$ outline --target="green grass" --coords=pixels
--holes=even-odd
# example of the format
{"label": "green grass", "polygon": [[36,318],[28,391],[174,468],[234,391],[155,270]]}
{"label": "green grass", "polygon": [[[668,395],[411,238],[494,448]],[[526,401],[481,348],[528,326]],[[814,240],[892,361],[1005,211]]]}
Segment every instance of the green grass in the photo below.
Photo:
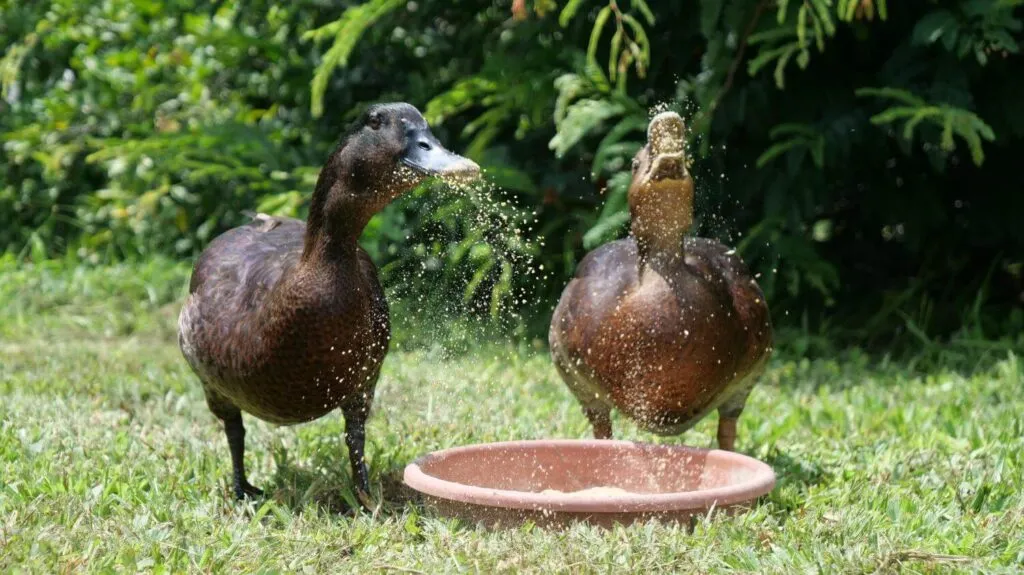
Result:
{"label": "green grass", "polygon": [[[247,418],[250,478],[270,496],[251,505],[236,504],[229,495],[226,440],[174,342],[174,319],[187,268],[155,263],[96,270],[3,267],[0,303],[0,571],[61,572],[67,571],[414,572],[717,572],[1018,572],[1024,568],[1024,390],[1021,361],[1011,353],[970,373],[938,368],[924,374],[894,362],[877,363],[852,350],[833,360],[775,359],[742,420],[738,449],[769,462],[780,476],[777,488],[748,514],[700,521],[695,530],[655,522],[607,531],[581,525],[560,532],[527,527],[494,532],[434,516],[400,488],[401,468],[424,452],[464,443],[521,438],[589,436],[586,423],[541,348],[488,345],[467,355],[449,353],[443,345],[395,351],[386,362],[369,431],[372,483],[382,507],[373,515],[346,512],[350,492],[341,416],[332,415],[300,427],[278,428]],[[715,423],[713,416],[682,437],[661,439],[639,432],[628,421],[616,420],[620,437],[711,446]]]}

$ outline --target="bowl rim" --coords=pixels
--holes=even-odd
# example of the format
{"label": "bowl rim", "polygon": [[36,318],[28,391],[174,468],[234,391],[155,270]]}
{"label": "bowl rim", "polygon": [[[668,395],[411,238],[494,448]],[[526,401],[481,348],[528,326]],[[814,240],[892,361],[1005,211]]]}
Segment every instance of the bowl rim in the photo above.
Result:
{"label": "bowl rim", "polygon": [[[712,509],[750,501],[770,492],[775,487],[776,477],[773,469],[766,463],[741,453],[681,445],[657,444],[624,440],[573,439],[534,439],[481,443],[458,446],[431,452],[418,458],[405,467],[403,479],[405,484],[416,491],[441,499],[490,507],[558,512],[626,513],[659,512]],[[702,490],[648,494],[616,494],[596,499],[585,499],[564,494],[550,494],[491,488],[449,481],[426,473],[422,466],[431,459],[471,451],[486,449],[511,448],[524,449],[560,446],[587,446],[599,448],[623,447],[628,448],[654,448],[667,451],[679,451],[704,455],[714,453],[716,458],[724,458],[728,464],[746,467],[753,471],[753,478],[734,484]]]}

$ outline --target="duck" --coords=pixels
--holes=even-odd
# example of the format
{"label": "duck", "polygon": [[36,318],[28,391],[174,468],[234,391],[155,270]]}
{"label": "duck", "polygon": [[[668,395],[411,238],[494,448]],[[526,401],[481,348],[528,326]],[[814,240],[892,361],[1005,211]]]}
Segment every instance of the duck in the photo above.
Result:
{"label": "duck", "polygon": [[215,237],[194,263],[187,296],[179,316],[179,348],[200,381],[210,411],[222,422],[231,458],[234,496],[239,499],[260,496],[264,492],[247,481],[244,459],[246,433],[241,413],[278,425],[292,425],[312,421],[339,409],[345,420],[345,439],[357,495],[365,507],[369,491],[368,473],[365,461],[365,427],[373,402],[375,388],[390,341],[390,311],[373,261],[357,240],[372,216],[396,198],[432,176],[462,185],[479,177],[479,165],[442,147],[418,109],[408,103],[386,103],[370,106],[340,140],[319,173],[306,220],[257,214],[251,221]]}
{"label": "duck", "polygon": [[717,441],[720,449],[734,451],[737,422],[773,348],[773,331],[765,295],[736,250],[712,239],[690,236],[693,220],[694,182],[689,172],[685,152],[685,125],[679,114],[670,111],[658,114],[649,121],[646,142],[632,159],[632,177],[627,194],[630,213],[629,236],[603,245],[583,257],[554,309],[548,335],[550,353],[557,372],[581,406],[596,439],[612,439],[611,411],[616,409],[646,431],[662,436],[677,435],[689,429],[715,409],[718,413]]}

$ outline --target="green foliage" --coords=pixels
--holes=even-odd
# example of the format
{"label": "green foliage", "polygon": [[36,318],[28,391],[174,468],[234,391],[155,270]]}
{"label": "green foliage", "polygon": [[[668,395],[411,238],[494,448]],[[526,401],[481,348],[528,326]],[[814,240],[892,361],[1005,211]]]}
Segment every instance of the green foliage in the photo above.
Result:
{"label": "green foliage", "polygon": [[[806,69],[810,61],[810,40],[812,36],[819,53],[825,51],[825,39],[836,34],[836,27],[833,17],[831,0],[807,0],[791,6],[790,2],[784,0],[778,3],[777,18],[778,26],[750,35],[747,41],[752,45],[762,45],[757,56],[748,63],[749,74],[754,75],[771,63],[775,63],[773,76],[776,85],[781,91],[785,86],[785,69],[790,60],[795,56],[800,69]],[[795,22],[792,26],[788,25],[790,8],[796,11]],[[838,9],[842,16],[850,12],[849,6],[842,6]]]}
{"label": "green foliage", "polygon": [[1012,34],[1021,31],[1023,22],[1012,13],[1014,9],[1024,4],[1018,0],[991,1],[981,0],[972,0],[960,4],[952,9],[940,8],[933,10],[919,20],[912,33],[912,40],[919,45],[940,44],[947,52],[953,52],[961,59],[973,54],[980,65],[986,65],[991,52],[1009,52],[1015,54],[1019,52],[1019,41]]}
{"label": "green foliage", "polygon": [[802,148],[810,154],[815,166],[821,168],[824,164],[824,154],[825,140],[823,135],[815,127],[802,124],[781,124],[774,127],[770,133],[771,140],[781,140],[763,152],[757,159],[757,167],[762,168],[776,158],[787,152]]}
{"label": "green foliage", "polygon": [[325,53],[312,82],[312,111],[314,117],[320,117],[323,112],[323,100],[329,78],[333,71],[339,67],[345,67],[348,63],[349,58],[364,32],[377,21],[403,4],[403,0],[371,0],[371,1],[349,8],[338,20],[303,34],[303,40],[321,41],[326,38],[333,37],[333,43],[330,49]]}
{"label": "green foliage", "polygon": [[[299,16],[295,10],[265,3],[233,3],[177,2],[166,6],[122,0],[108,0],[98,3],[59,2],[23,4],[13,9],[25,29],[4,58],[6,109],[2,122],[6,172],[0,199],[0,216],[5,224],[0,243],[20,249],[45,241],[47,253],[77,248],[84,255],[122,257],[165,252],[192,253],[226,226],[242,222],[241,209],[252,209],[263,197],[293,194],[308,187],[316,174],[314,160],[294,145],[314,138],[299,131],[293,121],[306,108],[296,106],[306,92],[309,79],[294,73],[302,59],[289,38]],[[294,213],[296,204],[282,204],[281,211]]]}
{"label": "green foliage", "polygon": [[320,1],[173,0],[161,3],[135,0],[0,2],[0,92],[0,245],[23,261],[71,254],[94,261],[165,254],[193,256],[217,233],[244,220],[246,209],[303,217],[319,167],[346,124],[372,101],[401,99],[420,106],[442,140],[484,165],[491,189],[468,198],[424,188],[391,206],[369,225],[362,241],[381,265],[386,283],[404,298],[437,297],[436,308],[490,315],[510,308],[543,330],[545,313],[586,251],[627,233],[629,168],[652,112],[674,108],[687,118],[691,171],[697,179],[699,232],[736,246],[758,274],[779,321],[848,326],[851,335],[878,343],[967,329],[995,335],[1020,326],[1012,312],[1022,288],[1024,233],[1016,219],[1024,199],[1014,193],[1024,127],[1019,50],[1022,33],[1019,0],[958,0],[919,8],[877,0],[702,1],[695,4],[663,1],[537,0],[511,18],[508,5],[481,0],[459,2],[374,0],[326,6]]}
{"label": "green foliage", "polygon": [[904,105],[890,107],[870,119],[872,123],[878,125],[891,124],[898,121],[905,121],[901,138],[908,142],[912,142],[915,128],[923,121],[928,121],[942,128],[941,149],[945,152],[952,152],[955,148],[953,137],[954,133],[963,138],[968,144],[973,161],[980,166],[984,160],[982,139],[990,142],[996,140],[992,128],[971,111],[945,105],[932,105],[906,91],[892,88],[863,88],[856,91],[858,96],[870,96],[894,100]]}

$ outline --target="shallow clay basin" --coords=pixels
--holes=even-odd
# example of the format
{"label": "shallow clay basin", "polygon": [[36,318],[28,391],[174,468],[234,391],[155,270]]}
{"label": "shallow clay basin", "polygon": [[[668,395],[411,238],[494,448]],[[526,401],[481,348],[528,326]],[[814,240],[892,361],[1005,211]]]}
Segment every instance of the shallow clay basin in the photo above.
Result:
{"label": "shallow clay basin", "polygon": [[776,476],[769,466],[745,455],[719,450],[607,440],[537,440],[493,443],[458,447],[431,453],[406,466],[404,480],[409,487],[425,495],[428,502],[442,514],[491,525],[515,526],[529,519],[540,525],[562,525],[579,520],[601,525],[626,524],[651,518],[683,520],[715,510],[735,511],[772,490]]}

